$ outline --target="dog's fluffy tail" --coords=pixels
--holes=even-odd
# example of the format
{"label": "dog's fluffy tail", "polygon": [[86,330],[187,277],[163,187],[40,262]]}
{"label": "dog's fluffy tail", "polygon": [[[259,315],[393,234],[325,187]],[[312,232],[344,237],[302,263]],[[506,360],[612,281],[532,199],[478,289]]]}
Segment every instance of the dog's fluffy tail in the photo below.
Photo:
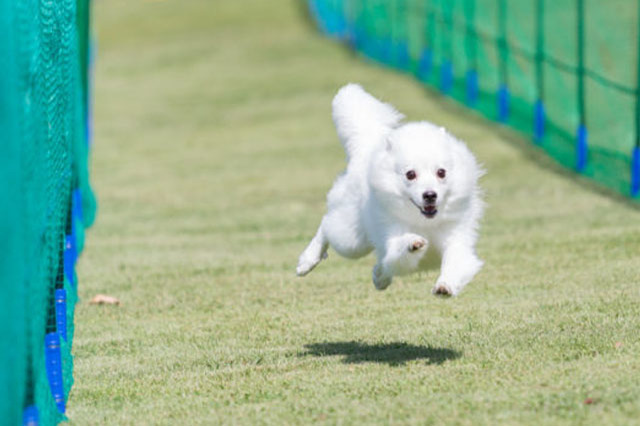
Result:
{"label": "dog's fluffy tail", "polygon": [[333,99],[332,108],[333,119],[339,138],[343,145],[348,159],[352,158],[357,152],[362,150],[365,146],[376,143],[380,136],[397,126],[404,116],[390,105],[380,101],[368,93],[358,84],[350,83],[341,88]]}

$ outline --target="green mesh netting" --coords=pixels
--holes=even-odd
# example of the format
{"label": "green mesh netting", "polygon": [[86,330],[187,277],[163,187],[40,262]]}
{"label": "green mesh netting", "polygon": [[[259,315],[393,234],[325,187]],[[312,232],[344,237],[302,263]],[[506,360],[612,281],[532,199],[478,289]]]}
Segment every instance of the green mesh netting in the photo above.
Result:
{"label": "green mesh netting", "polygon": [[308,0],[310,10],[325,33],[342,39],[369,58],[411,73],[425,83],[433,86],[491,119],[504,123],[528,135],[543,149],[561,164],[593,179],[600,184],[640,200],[640,120],[638,72],[639,51],[638,32],[640,2],[632,0],[527,0],[520,1],[494,0]]}
{"label": "green mesh netting", "polygon": [[23,421],[42,424],[55,424],[64,418],[63,411],[73,381],[71,347],[73,332],[73,312],[77,297],[77,281],[74,276],[75,260],[83,245],[84,229],[92,223],[95,213],[95,201],[88,179],[88,114],[89,0],[49,0],[0,0],[0,68],[4,72],[0,82],[0,210],[2,231],[0,269],[3,291],[0,313],[2,328],[0,382],[0,415],[3,424],[18,424]]}

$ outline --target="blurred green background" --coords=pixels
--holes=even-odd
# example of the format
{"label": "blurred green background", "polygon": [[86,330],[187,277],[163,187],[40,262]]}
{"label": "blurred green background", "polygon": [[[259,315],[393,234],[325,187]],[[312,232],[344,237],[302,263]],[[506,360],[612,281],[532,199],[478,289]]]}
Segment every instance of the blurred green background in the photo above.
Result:
{"label": "blurred green background", "polygon": [[527,136],[559,163],[592,179],[599,184],[636,199],[640,196],[640,118],[639,75],[640,41],[638,37],[639,2],[623,0],[603,2],[595,0],[569,0],[557,1],[533,0],[514,2],[503,0],[308,0],[309,6],[317,23],[327,34],[341,39],[369,58],[412,74],[417,78],[493,120],[506,124]]}

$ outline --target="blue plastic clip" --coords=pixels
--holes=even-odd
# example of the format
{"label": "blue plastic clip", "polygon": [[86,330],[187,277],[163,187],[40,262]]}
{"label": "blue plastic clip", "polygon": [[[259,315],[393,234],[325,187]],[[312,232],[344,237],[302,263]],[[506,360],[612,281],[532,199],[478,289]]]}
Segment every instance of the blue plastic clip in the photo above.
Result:
{"label": "blue plastic clip", "polygon": [[537,143],[541,142],[544,135],[545,129],[545,111],[544,106],[541,99],[536,101],[534,108],[534,138]]}
{"label": "blue plastic clip", "polygon": [[56,318],[57,330],[65,341],[67,340],[67,324],[66,293],[66,289],[55,289],[55,304]]}
{"label": "blue plastic clip", "polygon": [[418,74],[421,79],[427,79],[431,72],[432,64],[432,51],[427,48],[422,51],[418,66]]}
{"label": "blue plastic clip", "polygon": [[65,410],[65,406],[63,382],[60,338],[58,332],[54,332],[45,334],[45,361],[47,377],[49,382],[51,393],[59,412],[64,414]]}
{"label": "blue plastic clip", "polygon": [[38,426],[39,422],[39,413],[37,408],[34,404],[25,408],[23,412],[23,426]]}
{"label": "blue plastic clip", "polygon": [[441,70],[441,91],[446,94],[448,94],[452,87],[453,81],[452,64],[450,60],[446,60],[442,63]]}
{"label": "blue plastic clip", "polygon": [[585,124],[580,124],[577,131],[576,152],[576,170],[581,172],[585,168],[587,163],[588,147],[588,134]]}
{"label": "blue plastic clip", "polygon": [[65,246],[63,255],[64,257],[64,272],[66,278],[73,287],[74,283],[74,273],[76,254],[74,236],[72,235],[65,235]]}
{"label": "blue plastic clip", "polygon": [[478,95],[478,76],[475,70],[472,69],[467,71],[466,78],[466,86],[467,102],[470,107],[474,107],[476,103]]}
{"label": "blue plastic clip", "polygon": [[633,150],[632,157],[631,185],[631,196],[637,196],[640,192],[640,147],[636,146]]}
{"label": "blue plastic clip", "polygon": [[500,122],[505,122],[509,119],[510,105],[510,94],[507,86],[503,84],[498,91],[498,118]]}

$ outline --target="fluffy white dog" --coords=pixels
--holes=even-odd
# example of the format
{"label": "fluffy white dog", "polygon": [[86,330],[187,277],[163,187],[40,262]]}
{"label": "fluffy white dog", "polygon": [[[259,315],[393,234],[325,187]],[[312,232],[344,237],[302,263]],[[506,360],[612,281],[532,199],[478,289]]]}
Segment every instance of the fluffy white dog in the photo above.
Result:
{"label": "fluffy white dog", "polygon": [[378,262],[373,269],[373,283],[378,290],[384,290],[391,284],[393,276],[408,274],[425,265],[424,259],[429,247],[435,248],[441,257],[441,273],[431,293],[444,296],[457,295],[482,267],[483,263],[475,253],[478,224],[483,212],[483,203],[477,181],[483,173],[472,154],[465,145],[443,129],[428,122],[401,123],[403,116],[390,105],[379,101],[356,84],[348,84],[339,90],[333,101],[333,120],[347,156],[347,169],[336,180],[327,197],[328,210],[323,218],[315,236],[299,258],[297,274],[304,277],[325,257],[329,245],[346,258],[359,258],[375,250]]}

